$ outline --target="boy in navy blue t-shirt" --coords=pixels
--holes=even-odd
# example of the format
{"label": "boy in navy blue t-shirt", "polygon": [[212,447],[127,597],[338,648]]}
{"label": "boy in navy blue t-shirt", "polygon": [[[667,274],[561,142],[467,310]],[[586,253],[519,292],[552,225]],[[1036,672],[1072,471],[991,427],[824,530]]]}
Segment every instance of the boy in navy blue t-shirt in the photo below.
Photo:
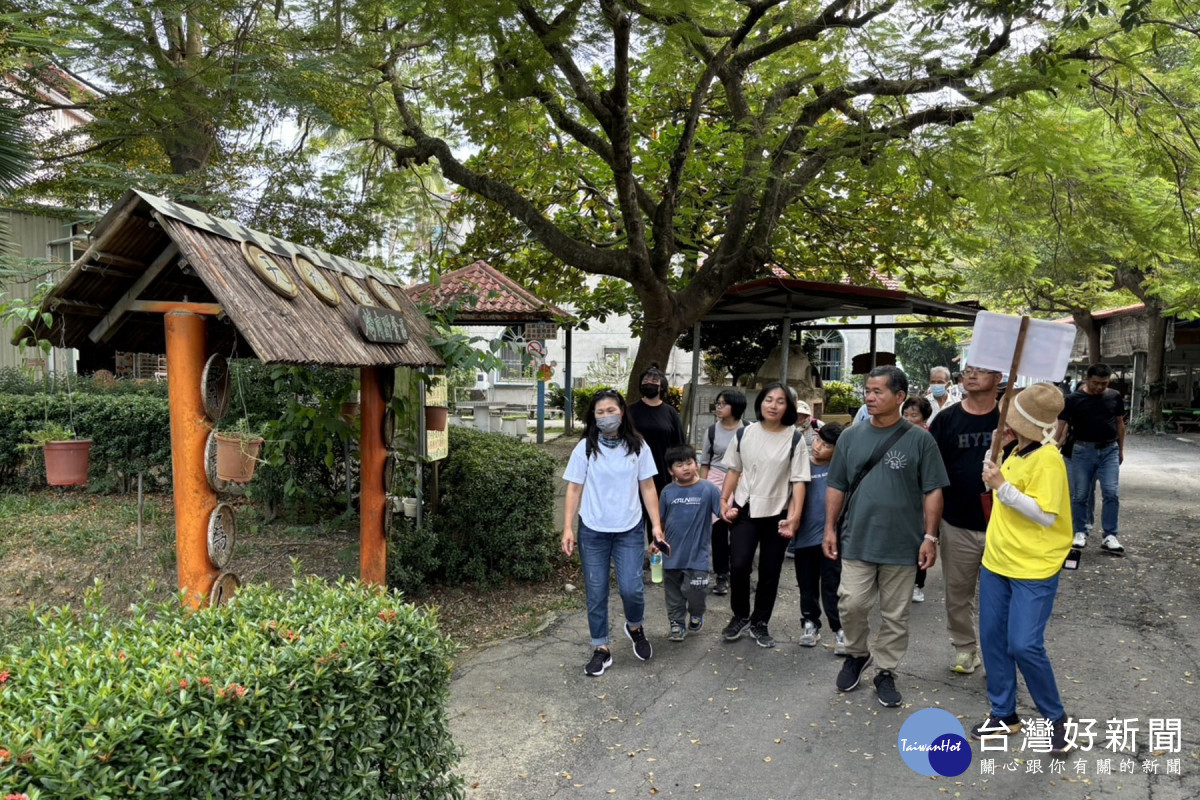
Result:
{"label": "boy in navy blue t-shirt", "polygon": [[815,647],[820,637],[822,606],[834,634],[834,654],[846,655],[844,636],[838,611],[838,591],[840,583],[841,566],[840,561],[829,559],[822,553],[822,542],[826,519],[825,504],[829,466],[843,427],[833,422],[818,430],[811,452],[811,478],[807,491],[799,529],[795,537],[795,570],[801,597],[801,611],[803,619],[803,630],[799,640],[800,646]]}
{"label": "boy in navy blue t-shirt", "polygon": [[[686,445],[668,448],[664,459],[674,481],[664,488],[660,497],[660,516],[667,546],[664,550],[664,577],[666,605],[670,624],[669,641],[683,641],[688,631],[698,632],[704,624],[711,557],[711,527],[713,518],[720,514],[720,491],[712,482],[700,480],[695,448]],[[651,544],[652,553],[661,549],[655,544]]]}

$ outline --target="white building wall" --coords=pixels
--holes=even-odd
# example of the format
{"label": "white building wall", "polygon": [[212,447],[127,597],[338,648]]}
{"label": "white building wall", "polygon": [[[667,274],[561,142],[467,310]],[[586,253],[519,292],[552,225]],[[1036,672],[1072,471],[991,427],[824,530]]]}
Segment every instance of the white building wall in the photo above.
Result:
{"label": "white building wall", "polygon": [[[611,316],[604,322],[591,321],[587,330],[575,329],[572,333],[572,379],[578,386],[581,379],[586,379],[589,365],[604,358],[607,352],[617,353],[630,366],[636,356],[640,340],[630,334],[631,317],[625,316]],[[488,399],[494,403],[536,405],[536,380],[504,379],[496,370],[488,376]],[[845,344],[843,351],[843,380],[849,380],[852,356],[870,351],[870,331],[856,330],[840,330]],[[566,351],[566,330],[560,326],[557,338],[546,343],[546,361],[554,364],[552,382],[562,386],[565,381]],[[673,348],[667,363],[662,365],[673,386],[681,386],[690,381],[692,354],[679,348]],[[471,326],[470,334],[485,339],[475,346],[485,350],[487,342],[500,338],[506,329],[502,326],[486,327]],[[876,331],[876,346],[879,351],[894,352],[895,330],[882,329]],[[865,324],[871,322],[868,317],[848,319],[850,323]],[[893,322],[894,317],[878,317],[879,324]],[[807,326],[821,328],[818,321]],[[701,369],[701,384],[706,382]]]}

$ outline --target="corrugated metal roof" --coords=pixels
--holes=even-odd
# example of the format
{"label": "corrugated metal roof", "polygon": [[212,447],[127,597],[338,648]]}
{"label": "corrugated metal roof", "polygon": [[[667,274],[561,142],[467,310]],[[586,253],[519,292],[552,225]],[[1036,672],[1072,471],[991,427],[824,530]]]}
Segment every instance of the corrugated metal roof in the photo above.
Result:
{"label": "corrugated metal roof", "polygon": [[[114,351],[165,352],[165,336],[162,314],[130,310],[118,313],[124,301],[141,300],[219,304],[223,313],[208,324],[209,351],[256,357],[267,363],[309,364],[336,367],[441,365],[441,360],[428,345],[429,324],[393,277],[359,263],[285,241],[132,189],[96,224],[88,250],[50,294],[42,308],[54,313],[54,326],[48,329],[39,321],[32,333],[59,346],[75,347],[93,354]],[[405,321],[410,340],[405,345],[370,343],[359,334],[358,301],[344,290],[341,275],[355,281],[374,277]],[[300,289],[294,298],[285,297],[271,290],[242,256],[241,242],[249,242],[263,249]],[[341,302],[332,307],[318,298],[294,270],[291,256],[300,255],[318,267],[337,290]],[[156,274],[150,271],[156,260],[165,265]],[[364,284],[359,284],[367,300],[371,297]]]}

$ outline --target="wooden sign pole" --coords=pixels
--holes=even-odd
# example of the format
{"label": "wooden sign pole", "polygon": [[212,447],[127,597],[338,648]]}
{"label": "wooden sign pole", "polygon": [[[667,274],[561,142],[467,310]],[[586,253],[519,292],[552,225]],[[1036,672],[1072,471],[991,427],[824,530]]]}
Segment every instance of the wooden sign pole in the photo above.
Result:
{"label": "wooden sign pole", "polygon": [[382,429],[386,403],[382,386],[381,367],[362,367],[360,378],[361,459],[360,464],[360,577],[363,582],[386,586],[386,543],[384,516],[387,512],[384,469],[387,458],[387,445],[384,441]]}
{"label": "wooden sign pole", "polygon": [[997,431],[993,438],[989,460],[998,465],[1002,442],[1006,425],[1006,421],[1012,398],[1015,393],[1016,382],[1019,374],[1021,356],[1030,320],[1029,316],[1022,316],[1006,389],[1001,403]]}

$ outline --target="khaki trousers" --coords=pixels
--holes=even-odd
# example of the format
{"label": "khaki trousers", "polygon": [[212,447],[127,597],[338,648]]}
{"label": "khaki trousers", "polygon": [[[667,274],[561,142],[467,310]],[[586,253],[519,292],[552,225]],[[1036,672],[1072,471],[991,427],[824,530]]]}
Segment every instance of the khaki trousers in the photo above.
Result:
{"label": "khaki trousers", "polygon": [[[916,565],[884,565],[843,559],[841,582],[839,588],[839,613],[846,639],[847,654],[858,658],[872,653],[876,669],[894,671],[907,650],[909,635],[908,628],[913,586],[917,569]],[[870,614],[877,602],[882,620],[882,628],[868,647],[870,631]]]}
{"label": "khaki trousers", "polygon": [[942,521],[940,525],[940,561],[943,573],[945,606],[947,615],[947,629],[956,652],[971,652],[978,649],[977,622],[977,591],[986,538],[984,532],[957,527]]}

